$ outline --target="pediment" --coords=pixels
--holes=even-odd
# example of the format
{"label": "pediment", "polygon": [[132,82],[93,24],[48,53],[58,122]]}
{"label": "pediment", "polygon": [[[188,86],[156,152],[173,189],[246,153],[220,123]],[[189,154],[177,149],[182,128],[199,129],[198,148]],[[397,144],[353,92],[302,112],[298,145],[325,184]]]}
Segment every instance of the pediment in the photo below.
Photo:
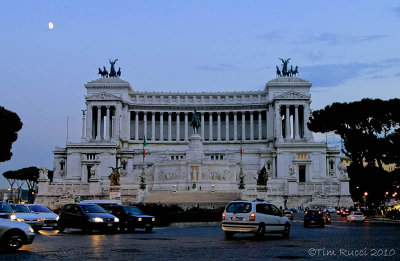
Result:
{"label": "pediment", "polygon": [[92,101],[96,100],[96,101],[100,100],[115,101],[120,101],[122,100],[121,97],[116,96],[108,93],[96,93],[98,94],[94,94],[86,98],[86,100],[90,100]]}
{"label": "pediment", "polygon": [[297,92],[291,91],[292,92],[287,92],[282,94],[275,97],[273,98],[275,99],[292,100],[306,100],[310,99],[310,96],[305,95]]}

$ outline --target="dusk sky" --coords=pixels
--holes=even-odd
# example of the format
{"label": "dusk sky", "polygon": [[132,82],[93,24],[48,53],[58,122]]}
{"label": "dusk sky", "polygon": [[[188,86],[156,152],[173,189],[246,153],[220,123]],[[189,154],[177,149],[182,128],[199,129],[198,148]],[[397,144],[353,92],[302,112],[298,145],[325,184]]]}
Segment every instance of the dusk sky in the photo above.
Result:
{"label": "dusk sky", "polygon": [[[3,1],[0,10],[1,39],[0,44],[1,70],[0,105],[17,113],[23,122],[23,127],[12,149],[13,155],[11,160],[0,164],[0,173],[25,167],[46,165],[49,169],[53,168],[53,151],[56,146],[64,147],[66,142],[66,119],[69,118],[69,141],[76,142],[80,140],[82,111],[85,107],[85,83],[98,78],[98,67],[109,67],[108,58],[117,59],[116,68],[121,67],[123,79],[131,83],[133,90],[185,92],[262,90],[267,82],[275,77],[275,66],[282,64],[278,58],[291,58],[289,65],[299,66],[300,78],[311,81],[312,109],[319,109],[334,102],[353,101],[368,97],[386,99],[400,97],[400,56],[399,52],[400,4],[396,1],[215,1],[97,1]],[[1,174],[0,188],[7,188],[8,184]],[[54,28],[49,30],[49,22],[54,23]]]}

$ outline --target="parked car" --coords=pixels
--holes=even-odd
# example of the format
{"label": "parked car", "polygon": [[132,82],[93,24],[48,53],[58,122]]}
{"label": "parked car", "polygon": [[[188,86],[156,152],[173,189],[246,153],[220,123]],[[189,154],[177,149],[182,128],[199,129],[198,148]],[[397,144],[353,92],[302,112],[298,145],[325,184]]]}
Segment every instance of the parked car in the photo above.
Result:
{"label": "parked car", "polygon": [[336,211],[336,209],[332,207],[328,207],[326,210],[330,213],[335,213]]}
{"label": "parked car", "polygon": [[362,212],[358,212],[354,211],[350,213],[347,217],[347,221],[350,222],[364,222],[366,217],[364,216]]}
{"label": "parked car", "polygon": [[285,210],[284,213],[284,214],[288,219],[293,220],[294,218],[294,212],[288,209],[289,210]]}
{"label": "parked car", "polygon": [[88,204],[77,203],[73,204],[68,204],[62,207],[60,211],[60,217],[58,223],[58,229],[61,233],[67,228],[78,228],[85,232],[89,233],[95,230],[115,232],[118,228],[119,224],[119,219],[116,217],[106,212],[103,208],[96,204]]}
{"label": "parked car", "polygon": [[324,219],[323,212],[319,210],[309,210],[305,212],[304,221],[304,227],[308,227],[311,225],[318,225],[322,227],[325,225],[325,221]]}
{"label": "parked car", "polygon": [[16,217],[16,221],[25,223],[32,226],[33,229],[37,234],[39,231],[43,226],[45,218],[41,217],[39,213],[32,213],[26,205],[18,204],[10,204],[10,206],[13,210]]}
{"label": "parked car", "polygon": [[26,244],[30,244],[33,242],[35,235],[34,231],[30,225],[21,222],[17,222],[5,219],[0,219],[0,248],[1,248],[7,251],[14,251]]}
{"label": "parked car", "polygon": [[297,208],[289,208],[288,210],[293,212],[294,213],[298,213],[299,209]]}
{"label": "parked car", "polygon": [[281,233],[283,238],[289,237],[291,225],[290,220],[286,217],[283,214],[277,207],[268,202],[252,201],[231,201],[226,207],[222,215],[222,229],[224,230],[226,239],[232,238],[235,233],[253,233],[257,236],[261,236],[267,233]]}
{"label": "parked car", "polygon": [[16,217],[13,213],[13,211],[11,207],[6,202],[0,201],[0,218],[3,219],[8,219],[15,220],[16,218]]}
{"label": "parked car", "polygon": [[332,220],[331,216],[329,212],[330,211],[325,211],[327,212],[323,212],[323,216],[325,224],[330,224]]}
{"label": "parked car", "polygon": [[46,207],[42,205],[36,204],[26,204],[26,205],[30,210],[32,212],[38,214],[40,218],[44,218],[43,225],[43,227],[50,227],[54,229],[58,228],[57,227],[57,222],[59,218],[59,216]]}
{"label": "parked car", "polygon": [[121,231],[128,229],[128,231],[133,232],[137,228],[145,229],[146,232],[151,232],[155,224],[155,217],[153,216],[145,215],[138,207],[134,206],[123,206],[115,204],[105,204],[101,205],[107,212],[119,218],[119,227]]}

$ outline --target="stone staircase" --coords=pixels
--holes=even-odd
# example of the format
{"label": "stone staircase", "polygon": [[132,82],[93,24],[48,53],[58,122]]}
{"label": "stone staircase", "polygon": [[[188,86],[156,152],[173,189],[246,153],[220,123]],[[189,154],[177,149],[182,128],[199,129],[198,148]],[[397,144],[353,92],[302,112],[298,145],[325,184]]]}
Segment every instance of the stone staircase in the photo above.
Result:
{"label": "stone staircase", "polygon": [[177,205],[183,207],[191,207],[196,206],[205,208],[210,207],[216,208],[221,207],[225,207],[228,202],[241,198],[237,192],[226,192],[194,191],[180,191],[176,192],[168,191],[149,191],[141,203],[154,203],[166,205]]}

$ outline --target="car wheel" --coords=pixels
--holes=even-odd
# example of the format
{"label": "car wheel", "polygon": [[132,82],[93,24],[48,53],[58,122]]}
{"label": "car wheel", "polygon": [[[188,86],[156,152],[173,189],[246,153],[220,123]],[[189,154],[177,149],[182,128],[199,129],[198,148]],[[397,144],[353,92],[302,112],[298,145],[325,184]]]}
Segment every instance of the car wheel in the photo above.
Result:
{"label": "car wheel", "polygon": [[150,227],[145,227],[145,231],[148,233],[152,232],[152,229],[154,228]]}
{"label": "car wheel", "polygon": [[128,231],[132,233],[135,232],[135,227],[128,227]]}
{"label": "car wheel", "polygon": [[232,239],[234,235],[234,233],[229,231],[225,231],[225,238],[228,239]]}
{"label": "car wheel", "polygon": [[265,233],[266,229],[264,224],[262,223],[261,223],[258,228],[256,232],[256,236],[259,237],[263,236]]}
{"label": "car wheel", "polygon": [[283,238],[288,238],[290,234],[290,226],[291,228],[290,224],[285,224],[285,225],[282,235]]}
{"label": "car wheel", "polygon": [[60,233],[61,232],[62,233],[65,229],[65,227],[61,225],[57,225],[59,226],[57,227]]}
{"label": "car wheel", "polygon": [[39,234],[39,232],[40,228],[34,227],[36,228],[33,228],[35,234]]}
{"label": "car wheel", "polygon": [[19,249],[19,248],[23,246],[25,238],[25,236],[22,232],[18,231],[9,231],[4,237],[4,239],[2,243],[6,251],[15,251]]}
{"label": "car wheel", "polygon": [[86,226],[87,227],[84,227],[82,228],[82,232],[89,234],[93,233],[92,232],[92,229],[91,228]]}

